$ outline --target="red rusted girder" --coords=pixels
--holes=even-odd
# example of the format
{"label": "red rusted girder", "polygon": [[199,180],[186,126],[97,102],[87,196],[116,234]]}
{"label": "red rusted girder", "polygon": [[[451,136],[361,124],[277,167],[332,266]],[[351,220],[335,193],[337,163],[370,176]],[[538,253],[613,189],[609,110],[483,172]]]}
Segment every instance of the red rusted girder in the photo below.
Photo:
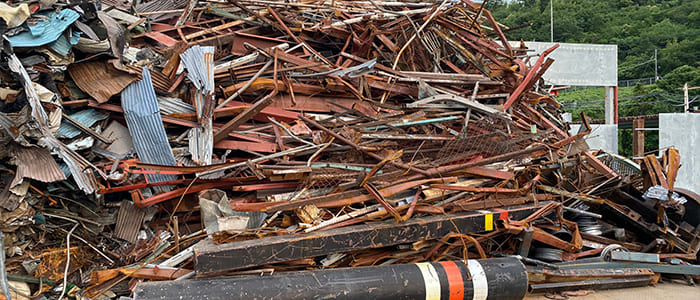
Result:
{"label": "red rusted girder", "polygon": [[538,72],[538,70],[543,63],[546,56],[559,47],[559,44],[555,44],[555,45],[548,49],[543,52],[540,56],[536,62],[532,67],[525,78],[512,93],[504,105],[503,111],[507,111],[515,102],[525,90],[529,82],[537,79],[535,77]]}
{"label": "red rusted girder", "polygon": [[[145,207],[182,196],[184,194],[189,194],[194,193],[208,189],[236,185],[236,182],[218,181],[217,182],[213,182],[201,184],[183,188],[179,188],[175,190],[156,195],[146,199],[135,201],[135,206],[141,208]],[[258,184],[252,185],[240,185],[233,187],[233,190],[238,191],[253,191],[264,188],[293,188],[299,185],[297,182],[286,182],[284,183],[275,183],[267,185],[262,185]]]}
{"label": "red rusted girder", "polygon": [[227,137],[229,133],[235,130],[241,125],[252,118],[254,116],[259,113],[262,109],[271,104],[273,96],[277,94],[277,90],[273,90],[273,91],[257,102],[228,122],[217,131],[214,135],[214,145],[221,141]]}
{"label": "red rusted girder", "polygon": [[455,185],[439,184],[435,184],[431,185],[432,188],[436,188],[441,189],[457,191],[462,191],[478,193],[513,193],[518,194],[526,192],[531,189],[532,185],[540,180],[540,175],[536,175],[532,180],[527,183],[522,187],[518,189],[514,189],[494,187],[483,187],[477,188],[465,186]]}
{"label": "red rusted girder", "polygon": [[539,112],[536,109],[525,103],[521,103],[521,107],[526,111],[537,117],[538,120],[551,129],[553,129],[560,137],[564,139],[569,137],[569,135],[562,130],[545,117]]}
{"label": "red rusted girder", "polygon": [[595,169],[599,172],[601,173],[608,178],[615,178],[620,176],[616,173],[606,165],[597,158],[587,151],[582,151],[583,155],[586,157],[586,161]]}
{"label": "red rusted girder", "polygon": [[[340,207],[371,200],[372,196],[365,194],[358,195],[354,192],[354,196],[338,198],[338,194],[333,194],[281,203],[268,207],[264,210],[267,212],[273,212],[283,210],[288,210],[310,204],[313,204],[319,207]],[[456,177],[447,177],[443,178],[436,178],[407,182],[390,186],[379,190],[379,193],[384,197],[389,197],[397,193],[429,183],[442,182],[452,182],[456,180]]]}
{"label": "red rusted girder", "polygon": [[[582,242],[580,236],[578,236],[578,240],[574,235],[572,242],[568,242],[560,239],[554,236],[535,226],[530,227],[534,230],[533,239],[546,244],[554,247],[560,249],[570,252],[576,252],[582,249]],[[503,222],[503,228],[512,234],[520,234],[526,227],[510,224]]]}
{"label": "red rusted girder", "polygon": [[[312,120],[307,118],[302,115],[299,115],[299,118],[309,124],[333,136],[337,139],[348,145],[349,145],[358,150],[363,151],[372,157],[380,161],[386,159],[374,153],[368,151],[364,148],[356,144],[337,133],[331,130]],[[404,169],[410,171],[414,171],[423,175],[430,177],[428,173],[421,169],[402,163],[394,161],[389,161],[389,163],[393,165]]]}
{"label": "red rusted girder", "polygon": [[267,153],[272,153],[277,151],[277,145],[273,143],[268,142],[256,141],[258,142],[241,141],[223,140],[214,144],[214,148],[219,149],[243,150]]}
{"label": "red rusted girder", "polygon": [[[189,121],[182,120],[166,116],[161,116],[161,118],[164,123],[168,123],[180,126],[188,127],[193,128],[199,128],[200,126],[198,123]],[[116,105],[103,103],[101,104],[96,101],[89,100],[88,106],[93,108],[105,110],[115,112],[124,113],[123,109],[119,106]]]}

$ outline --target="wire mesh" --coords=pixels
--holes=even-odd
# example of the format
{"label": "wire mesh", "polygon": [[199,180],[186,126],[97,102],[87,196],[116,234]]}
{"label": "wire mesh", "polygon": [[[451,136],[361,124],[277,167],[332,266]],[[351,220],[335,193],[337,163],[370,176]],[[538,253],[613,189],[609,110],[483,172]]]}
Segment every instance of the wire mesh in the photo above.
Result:
{"label": "wire mesh", "polygon": [[531,136],[518,131],[514,132],[508,120],[498,118],[484,117],[470,119],[466,127],[464,127],[458,139],[447,142],[434,159],[432,164],[437,166],[441,165],[458,163],[477,158],[487,158],[493,156],[516,151],[521,149],[519,142],[530,140]]}
{"label": "wire mesh", "polygon": [[295,192],[291,194],[289,200],[305,199],[317,196],[326,195],[341,191],[344,189],[343,185],[355,183],[361,175],[361,172],[357,171],[327,167],[322,167],[318,168],[313,168],[312,170],[303,181],[303,184],[300,185]]}

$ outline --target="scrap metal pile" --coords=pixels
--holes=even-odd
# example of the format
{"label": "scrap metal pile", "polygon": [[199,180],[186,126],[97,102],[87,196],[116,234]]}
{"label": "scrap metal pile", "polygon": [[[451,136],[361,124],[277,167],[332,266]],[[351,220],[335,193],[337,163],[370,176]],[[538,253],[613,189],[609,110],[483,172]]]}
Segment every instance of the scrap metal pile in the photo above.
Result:
{"label": "scrap metal pile", "polygon": [[[136,299],[172,299],[203,290],[188,278],[454,260],[514,255],[530,265],[530,287],[554,281],[583,281],[572,272],[546,262],[574,261],[601,255],[618,262],[620,249],[657,254],[659,266],[676,270],[660,262],[671,258],[679,266],[691,266],[700,245],[698,195],[673,187],[679,165],[679,152],[669,148],[660,160],[651,154],[640,165],[612,154],[588,151],[584,138],[591,132],[586,123],[577,134],[569,134],[558,102],[545,91],[540,77],[554,61],[546,57],[556,46],[535,57],[523,47],[512,48],[503,34],[509,29],[495,21],[487,9],[468,1],[417,2],[345,1],[135,1],[58,1],[12,3],[0,7],[3,37],[0,115],[2,172],[1,217],[4,236],[2,290],[19,298],[42,294],[48,298],[77,297],[99,299],[129,295],[138,282]],[[674,273],[635,266],[615,266],[627,270],[626,276],[600,271],[583,279],[632,279],[645,285],[657,279],[654,273]],[[155,280],[172,287],[156,290]],[[602,261],[592,269],[610,270]]]}

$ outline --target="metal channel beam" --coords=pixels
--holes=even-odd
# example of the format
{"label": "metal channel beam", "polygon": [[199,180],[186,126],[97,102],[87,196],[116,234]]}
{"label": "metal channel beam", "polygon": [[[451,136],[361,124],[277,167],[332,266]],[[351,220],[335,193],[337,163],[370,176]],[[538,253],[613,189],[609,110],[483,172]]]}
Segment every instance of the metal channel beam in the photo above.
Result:
{"label": "metal channel beam", "polygon": [[[464,213],[447,216],[439,215],[413,219],[398,224],[392,220],[377,224],[367,224],[343,227],[319,232],[313,232],[308,234],[276,236],[217,245],[210,239],[203,240],[194,247],[195,257],[195,271],[200,275],[210,273],[221,273],[231,270],[330,254],[340,252],[382,247],[440,238],[452,232],[469,233],[482,232],[495,229],[493,221],[506,216],[516,220],[524,219],[539,208],[532,206],[519,206],[492,212],[484,211]],[[540,204],[545,206],[548,201]]]}

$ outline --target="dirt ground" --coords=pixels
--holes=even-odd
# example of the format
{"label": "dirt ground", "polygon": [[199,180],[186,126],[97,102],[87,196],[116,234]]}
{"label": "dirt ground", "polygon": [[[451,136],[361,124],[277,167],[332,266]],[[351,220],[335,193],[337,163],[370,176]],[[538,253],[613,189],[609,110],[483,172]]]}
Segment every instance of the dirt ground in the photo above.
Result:
{"label": "dirt ground", "polygon": [[[700,285],[690,286],[683,282],[679,281],[659,283],[656,287],[642,287],[625,289],[621,289],[598,291],[592,291],[586,296],[569,297],[568,300],[666,300],[700,300]],[[550,300],[542,294],[528,295],[524,300]]]}

